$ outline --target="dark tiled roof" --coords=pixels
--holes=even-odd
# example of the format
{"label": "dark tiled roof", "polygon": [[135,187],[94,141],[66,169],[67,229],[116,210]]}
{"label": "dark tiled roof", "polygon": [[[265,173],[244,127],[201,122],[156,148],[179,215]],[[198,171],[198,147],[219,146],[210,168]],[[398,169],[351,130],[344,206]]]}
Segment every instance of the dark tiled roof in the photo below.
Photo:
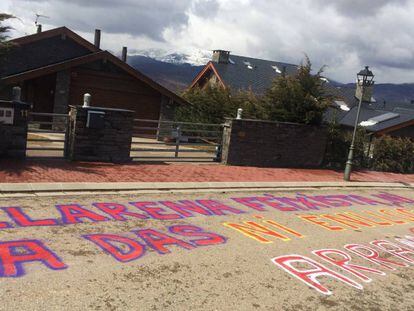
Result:
{"label": "dark tiled roof", "polygon": [[78,44],[69,38],[63,39],[58,34],[58,36],[37,41],[22,45],[15,45],[6,55],[0,66],[0,76],[3,77],[50,65],[92,53],[88,49]]}
{"label": "dark tiled roof", "polygon": [[[378,123],[374,125],[365,127],[367,131],[372,132],[377,132],[398,125],[414,120],[414,114],[396,110],[393,112],[397,115],[395,117]],[[361,113],[359,122],[368,121],[369,119],[384,115],[391,112],[386,110],[381,110],[373,108],[370,104],[364,104],[361,108]],[[340,120],[340,124],[346,126],[353,127],[356,118],[357,110],[357,106],[355,106]]]}
{"label": "dark tiled roof", "polygon": [[[271,66],[276,66],[281,71],[285,70],[288,75],[296,74],[298,66],[290,64],[240,56],[234,55],[230,55],[230,64],[214,63],[213,64],[224,83],[233,90],[247,90],[251,89],[255,94],[264,94],[267,88],[271,86],[273,79],[281,75]],[[246,63],[250,64],[252,69],[249,69]]]}
{"label": "dark tiled roof", "polygon": [[384,110],[389,111],[393,111],[398,108],[408,109],[410,110],[414,110],[414,105],[413,103],[401,102],[391,102],[377,101],[376,103],[372,103],[371,106],[376,109]]}
{"label": "dark tiled roof", "polygon": [[65,27],[61,27],[15,39],[9,41],[11,48],[2,59],[0,65],[0,78],[58,63],[99,51],[101,50],[69,29]]}
{"label": "dark tiled roof", "polygon": [[355,106],[359,103],[355,96],[355,89],[349,88],[350,87],[339,86],[336,84],[330,83],[325,83],[324,86],[326,94],[331,96],[339,100],[343,100],[350,108]]}
{"label": "dark tiled roof", "polygon": [[341,110],[338,106],[338,108],[336,107],[330,106],[326,111],[324,115],[324,119],[326,122],[333,123],[340,123],[340,122],[348,113],[348,111]]}

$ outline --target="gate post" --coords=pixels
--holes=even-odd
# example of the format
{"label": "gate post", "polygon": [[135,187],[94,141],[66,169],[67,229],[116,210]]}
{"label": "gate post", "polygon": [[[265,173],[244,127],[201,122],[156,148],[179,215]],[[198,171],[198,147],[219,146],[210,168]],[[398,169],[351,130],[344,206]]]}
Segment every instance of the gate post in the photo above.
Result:
{"label": "gate post", "polygon": [[180,143],[181,141],[181,130],[180,126],[177,126],[176,131],[177,135],[176,133],[176,143],[175,154],[175,158],[179,157],[178,156]]}
{"label": "gate post", "polygon": [[134,112],[129,110],[93,107],[70,106],[67,154],[70,160],[79,161],[104,162],[123,163],[131,160],[130,154],[132,138]]}
{"label": "gate post", "polygon": [[25,159],[26,155],[28,124],[28,111],[31,107],[31,105],[20,101],[20,97],[21,91],[20,87],[13,87],[13,101],[0,101],[0,157]]}

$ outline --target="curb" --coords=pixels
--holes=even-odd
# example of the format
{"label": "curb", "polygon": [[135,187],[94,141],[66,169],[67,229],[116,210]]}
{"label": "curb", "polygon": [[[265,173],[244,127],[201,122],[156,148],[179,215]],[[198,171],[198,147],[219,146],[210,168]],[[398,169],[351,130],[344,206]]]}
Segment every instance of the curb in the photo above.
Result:
{"label": "curb", "polygon": [[129,182],[109,183],[93,183],[87,182],[85,183],[0,183],[0,196],[16,195],[21,194],[21,195],[52,194],[66,194],[88,192],[115,192],[136,191],[143,192],[147,191],[151,192],[158,191],[164,192],[183,191],[229,191],[268,190],[284,190],[295,189],[318,188],[379,188],[388,189],[393,188],[406,189],[410,189],[414,188],[414,183],[403,183],[399,182],[395,183],[371,182],[196,182],[185,182],[175,183],[171,182],[147,183],[143,182],[133,183]]}

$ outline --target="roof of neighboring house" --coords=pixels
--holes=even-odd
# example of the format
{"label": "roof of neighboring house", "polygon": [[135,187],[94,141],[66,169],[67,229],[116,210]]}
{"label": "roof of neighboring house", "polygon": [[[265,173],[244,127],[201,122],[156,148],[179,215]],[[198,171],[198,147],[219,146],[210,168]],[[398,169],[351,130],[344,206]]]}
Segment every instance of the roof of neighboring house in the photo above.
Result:
{"label": "roof of neighboring house", "polygon": [[[362,103],[359,121],[359,125],[364,127],[368,132],[379,133],[383,134],[394,130],[398,128],[414,125],[414,105],[412,105],[412,109],[403,108],[399,108],[395,106],[393,110],[383,110],[375,108],[376,103]],[[337,122],[344,126],[353,127],[356,119],[358,106],[354,106],[347,112],[336,109],[338,114],[334,115],[335,113],[334,108],[330,108],[325,115],[325,120],[329,121],[336,117]]]}
{"label": "roof of neighboring house", "polygon": [[354,89],[347,87],[339,86],[330,82],[328,82],[324,84],[324,88],[327,95],[331,96],[335,99],[344,101],[349,108],[353,107],[358,104],[358,101],[355,96],[355,89]]}
{"label": "roof of neighboring house", "polygon": [[133,77],[145,83],[178,103],[187,103],[184,99],[159,84],[121,60],[109,52],[101,50],[66,27],[61,27],[55,29],[16,39],[9,41],[15,45],[9,53],[5,61],[0,65],[0,79],[6,83],[11,84],[45,75],[98,60],[107,60],[114,64],[128,74]]}
{"label": "roof of neighboring house", "polygon": [[408,109],[409,110],[413,110],[414,108],[414,103],[404,102],[396,102],[382,101],[378,101],[376,102],[371,104],[373,108],[378,109],[389,111],[393,111],[398,108]]}
{"label": "roof of neighboring house", "polygon": [[[373,97],[371,103],[362,103],[359,124],[365,128],[369,132],[379,134],[390,132],[396,129],[412,125],[414,124],[414,104],[404,103],[396,103],[376,101]],[[349,127],[353,127],[355,122],[359,101],[355,96],[355,88],[347,86],[339,86],[329,83],[324,84],[327,95],[333,96],[333,101],[332,106],[327,109],[324,116],[325,121],[330,122],[335,122],[343,126]]]}
{"label": "roof of neighboring house", "polygon": [[[233,90],[247,90],[251,89],[255,94],[264,94],[265,90],[271,86],[273,79],[281,75],[284,69],[288,75],[296,73],[298,66],[291,64],[241,56],[235,55],[230,55],[229,63],[222,63],[210,62],[206,65],[205,69],[212,68],[218,76],[219,80],[226,86],[231,88]],[[202,75],[204,70],[193,80],[193,86]]]}

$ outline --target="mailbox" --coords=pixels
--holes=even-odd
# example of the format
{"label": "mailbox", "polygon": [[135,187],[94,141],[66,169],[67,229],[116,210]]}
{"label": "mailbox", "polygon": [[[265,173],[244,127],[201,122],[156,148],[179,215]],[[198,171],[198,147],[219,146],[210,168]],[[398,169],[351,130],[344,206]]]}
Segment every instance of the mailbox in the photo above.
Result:
{"label": "mailbox", "polygon": [[87,128],[96,129],[103,129],[105,126],[105,119],[104,121],[105,116],[105,112],[101,111],[99,111],[89,110],[87,114],[87,122],[86,126]]}
{"label": "mailbox", "polygon": [[6,108],[0,107],[0,123],[6,124],[9,125],[13,125],[14,115],[14,108]]}

